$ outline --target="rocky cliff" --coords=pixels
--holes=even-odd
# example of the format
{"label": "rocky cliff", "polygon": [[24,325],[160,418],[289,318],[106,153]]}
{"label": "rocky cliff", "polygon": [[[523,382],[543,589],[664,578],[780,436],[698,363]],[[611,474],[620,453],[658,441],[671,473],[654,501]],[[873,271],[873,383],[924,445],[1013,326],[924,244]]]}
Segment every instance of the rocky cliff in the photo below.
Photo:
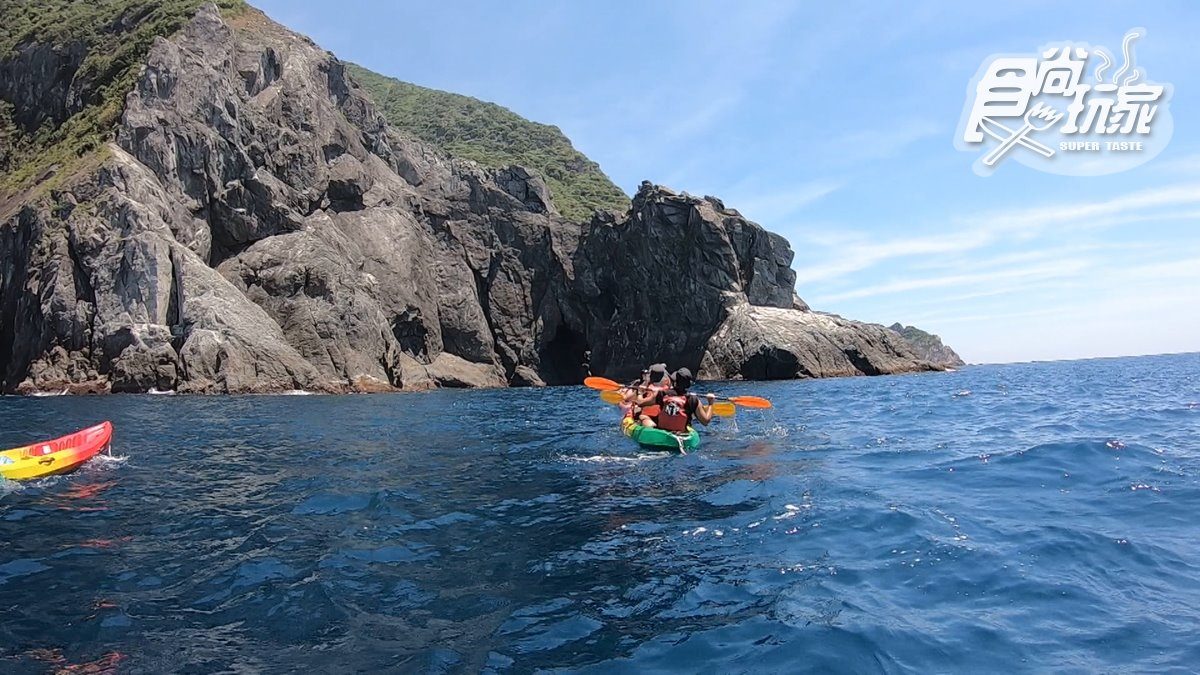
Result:
{"label": "rocky cliff", "polygon": [[[691,366],[707,377],[773,378],[888,373],[934,368],[892,331],[810,311],[794,293],[788,243],[710,197],[696,198],[644,183],[627,213],[600,212],[584,226],[559,216],[545,182],[523,167],[488,168],[458,160],[393,129],[334,56],[251,10],[227,20],[207,5],[178,34],[155,39],[110,140],[70,176],[57,176],[54,188],[11,192],[0,201],[0,382],[5,390],[240,392],[289,390],[370,391],[448,386],[541,385],[579,382],[589,358],[593,372],[625,377],[652,360]],[[26,78],[29,87],[7,100],[17,115],[31,115],[44,97],[36,78]]]}
{"label": "rocky cliff", "polygon": [[954,368],[966,364],[955,351],[944,344],[939,336],[924,331],[913,326],[905,326],[897,322],[890,326],[890,330],[901,335],[911,346],[914,353],[923,359],[939,366]]}

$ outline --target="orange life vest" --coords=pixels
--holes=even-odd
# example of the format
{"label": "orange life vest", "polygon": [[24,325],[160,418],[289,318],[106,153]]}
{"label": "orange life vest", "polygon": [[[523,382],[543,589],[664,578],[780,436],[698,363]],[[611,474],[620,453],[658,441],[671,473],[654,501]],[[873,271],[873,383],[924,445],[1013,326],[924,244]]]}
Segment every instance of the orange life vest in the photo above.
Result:
{"label": "orange life vest", "polygon": [[689,419],[686,411],[687,403],[687,396],[671,395],[662,397],[662,404],[656,420],[657,427],[666,431],[679,432],[686,431]]}

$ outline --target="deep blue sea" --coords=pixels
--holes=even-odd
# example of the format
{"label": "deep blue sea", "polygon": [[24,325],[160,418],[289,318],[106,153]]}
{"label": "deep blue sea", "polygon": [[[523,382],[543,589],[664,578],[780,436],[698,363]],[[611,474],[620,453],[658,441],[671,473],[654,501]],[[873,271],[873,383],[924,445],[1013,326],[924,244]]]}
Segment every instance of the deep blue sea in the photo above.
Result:
{"label": "deep blue sea", "polygon": [[535,672],[1064,672],[1196,670],[1200,660],[1200,354],[967,368],[955,373],[813,381],[712,384],[717,393],[766,395],[777,404],[773,411],[746,410],[709,428],[699,449],[684,456],[639,451],[617,430],[617,411],[583,388],[349,396],[133,396],[0,398],[0,447],[14,446],[110,419],[115,426],[113,458],[97,458],[75,474],[22,484],[0,483],[0,672]]}

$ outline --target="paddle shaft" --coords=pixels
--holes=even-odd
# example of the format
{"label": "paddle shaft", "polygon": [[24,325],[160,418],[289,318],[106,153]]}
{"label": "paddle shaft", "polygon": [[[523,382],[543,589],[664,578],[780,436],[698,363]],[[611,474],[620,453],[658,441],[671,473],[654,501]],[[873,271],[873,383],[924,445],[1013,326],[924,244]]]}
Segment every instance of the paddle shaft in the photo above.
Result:
{"label": "paddle shaft", "polygon": [[[637,385],[630,387],[606,378],[594,376],[590,376],[584,379],[585,386],[602,391],[615,391],[621,389],[631,388],[640,391],[646,390],[647,385]],[[772,408],[772,403],[765,398],[752,396],[734,396],[732,397],[719,397],[719,400],[726,401],[747,407],[762,408]]]}
{"label": "paddle shaft", "polygon": [[[736,414],[736,405],[727,401],[716,401],[712,406],[713,414],[723,417],[728,417]],[[605,391],[600,394],[601,400],[607,403],[615,405],[619,405],[625,402],[622,396],[615,391]]]}

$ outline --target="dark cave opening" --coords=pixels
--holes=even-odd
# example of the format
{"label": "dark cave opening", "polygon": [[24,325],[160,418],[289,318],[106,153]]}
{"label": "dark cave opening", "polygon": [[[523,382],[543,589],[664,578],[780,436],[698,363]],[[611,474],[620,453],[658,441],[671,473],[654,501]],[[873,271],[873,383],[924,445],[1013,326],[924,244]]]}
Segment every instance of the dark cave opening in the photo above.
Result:
{"label": "dark cave opening", "polygon": [[586,340],[582,334],[562,324],[551,340],[543,346],[540,352],[540,375],[547,385],[579,385],[588,374],[590,352]]}
{"label": "dark cave opening", "polygon": [[423,321],[420,309],[413,307],[409,307],[391,321],[392,332],[401,349],[422,363],[429,363],[427,342],[428,336],[428,330]]}
{"label": "dark cave opening", "polygon": [[769,380],[792,379],[801,374],[803,370],[800,365],[797,355],[785,349],[775,348],[766,348],[757,352],[745,361],[741,368],[741,374],[744,379],[753,380]]}

